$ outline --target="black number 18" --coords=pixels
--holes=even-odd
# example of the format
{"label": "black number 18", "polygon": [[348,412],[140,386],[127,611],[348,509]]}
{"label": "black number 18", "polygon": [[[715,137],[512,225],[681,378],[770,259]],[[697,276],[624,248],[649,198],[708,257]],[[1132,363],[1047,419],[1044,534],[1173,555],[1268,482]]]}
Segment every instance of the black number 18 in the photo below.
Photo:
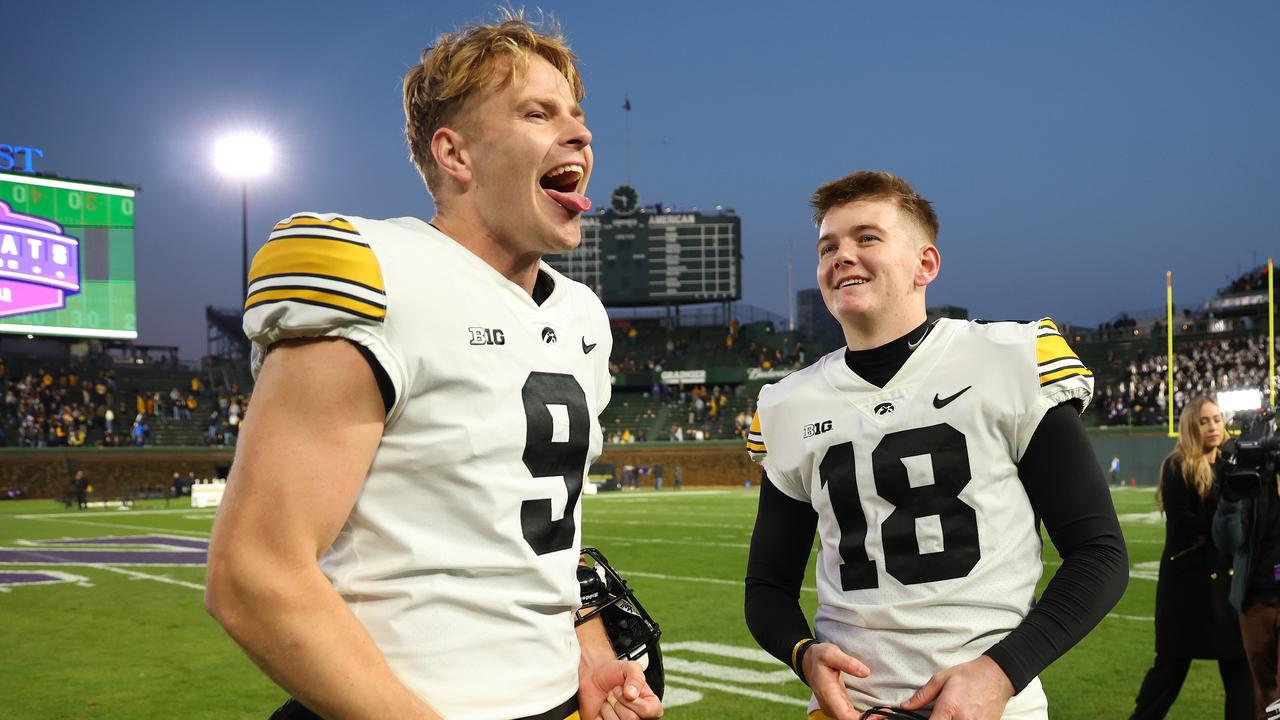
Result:
{"label": "black number 18", "polygon": [[[871,453],[873,476],[877,494],[895,506],[880,528],[886,572],[905,585],[965,577],[981,558],[975,509],[957,497],[971,479],[965,436],[946,423],[886,435]],[[876,563],[866,552],[867,522],[858,493],[852,442],[830,446],[819,465],[820,485],[830,485],[830,501],[840,529],[841,586],[847,591],[877,587]],[[943,534],[943,551],[921,554],[916,534],[916,519],[938,515]],[[933,465],[933,484],[911,487],[903,458],[928,454]]]}

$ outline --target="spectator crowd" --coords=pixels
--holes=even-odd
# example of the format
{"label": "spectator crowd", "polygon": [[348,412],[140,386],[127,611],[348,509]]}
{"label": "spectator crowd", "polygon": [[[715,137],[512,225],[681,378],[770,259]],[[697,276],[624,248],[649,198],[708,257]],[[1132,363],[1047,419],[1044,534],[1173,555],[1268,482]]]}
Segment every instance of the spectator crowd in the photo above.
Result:
{"label": "spectator crowd", "polygon": [[169,392],[130,390],[120,392],[114,369],[94,370],[67,368],[48,370],[40,368],[10,377],[10,369],[0,359],[0,446],[35,447],[142,447],[152,444],[152,425],[159,416],[190,422],[202,405],[202,396],[210,395],[202,407],[211,408],[204,439],[206,445],[233,445],[238,427],[247,409],[248,395],[232,384],[231,389],[219,388],[210,394],[199,376],[192,376],[188,388],[173,387]]}
{"label": "spectator crowd", "polygon": [[[1225,340],[1205,340],[1180,349],[1174,355],[1174,406],[1175,414],[1191,398],[1201,395],[1212,397],[1223,391],[1254,389],[1265,391],[1267,386],[1268,358],[1265,335]],[[1165,424],[1168,416],[1168,362],[1165,354],[1152,354],[1142,350],[1126,361],[1112,359],[1120,368],[1121,380],[1098,388],[1094,404],[1100,409],[1102,425],[1130,425],[1139,426]]]}

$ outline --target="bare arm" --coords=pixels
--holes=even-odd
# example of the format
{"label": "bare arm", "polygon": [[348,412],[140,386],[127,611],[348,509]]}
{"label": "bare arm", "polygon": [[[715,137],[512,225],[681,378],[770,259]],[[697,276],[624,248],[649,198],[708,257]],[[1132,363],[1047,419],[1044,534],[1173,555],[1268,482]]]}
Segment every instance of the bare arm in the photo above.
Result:
{"label": "bare arm", "polygon": [[579,708],[583,718],[593,720],[629,720],[659,718],[663,715],[663,705],[646,682],[642,668],[638,662],[618,660],[615,656],[602,620],[597,617],[576,627],[576,632],[581,650],[579,673]]}
{"label": "bare arm", "polygon": [[273,680],[319,715],[346,718],[440,718],[395,677],[371,638],[321,572],[316,561],[338,534],[358,496],[382,433],[384,410],[372,370],[356,348],[343,339],[285,341],[275,346],[266,359],[254,391],[252,412],[243,423],[231,476],[215,522],[209,550],[206,607],[227,632]]}

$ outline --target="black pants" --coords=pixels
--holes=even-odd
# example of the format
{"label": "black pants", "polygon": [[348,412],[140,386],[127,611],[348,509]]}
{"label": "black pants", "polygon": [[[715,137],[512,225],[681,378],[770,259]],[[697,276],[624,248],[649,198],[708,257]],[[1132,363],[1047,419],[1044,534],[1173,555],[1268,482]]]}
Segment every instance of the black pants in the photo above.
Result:
{"label": "black pants", "polygon": [[[1153,665],[1147,673],[1138,694],[1131,720],[1159,720],[1164,718],[1176,699],[1188,672],[1192,658],[1164,655],[1157,655]],[[1218,660],[1219,672],[1223,682],[1225,694],[1224,720],[1252,720],[1254,715],[1253,690],[1247,660],[1240,658],[1231,660]]]}

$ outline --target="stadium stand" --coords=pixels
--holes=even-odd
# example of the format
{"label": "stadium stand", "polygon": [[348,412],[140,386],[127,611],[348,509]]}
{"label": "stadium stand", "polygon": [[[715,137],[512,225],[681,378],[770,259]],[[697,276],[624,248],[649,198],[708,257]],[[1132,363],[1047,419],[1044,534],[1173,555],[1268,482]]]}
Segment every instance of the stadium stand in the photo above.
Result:
{"label": "stadium stand", "polygon": [[[85,358],[57,360],[11,357],[0,359],[0,446],[47,447],[159,445],[188,447],[234,445],[237,423],[246,414],[253,382],[247,363],[248,348],[238,327],[238,309],[207,308],[210,354],[199,368],[180,364],[171,356],[156,361],[138,346],[121,355],[101,353]],[[612,311],[614,397],[601,419],[608,443],[740,439],[751,417],[760,387],[810,363],[843,343],[840,337],[808,326],[786,331],[784,318],[742,304],[708,309],[684,308],[678,313]],[[1197,310],[1181,309],[1175,329],[1175,413],[1190,396],[1236,389],[1265,389],[1267,366],[1265,330],[1266,270],[1259,266],[1230,281]],[[1085,420],[1093,426],[1160,426],[1167,421],[1166,321],[1162,309],[1118,314],[1113,320],[1088,329],[1058,323],[1096,379],[1096,395]],[[937,308],[930,316],[965,317],[963,308]]]}
{"label": "stadium stand", "polygon": [[233,444],[235,428],[247,410],[248,394],[237,381],[248,374],[246,369],[217,366],[199,370],[185,367],[170,359],[154,362],[102,355],[59,367],[47,366],[43,361],[7,362],[0,377],[3,388],[3,404],[0,408],[0,446],[41,447],[191,446]]}

